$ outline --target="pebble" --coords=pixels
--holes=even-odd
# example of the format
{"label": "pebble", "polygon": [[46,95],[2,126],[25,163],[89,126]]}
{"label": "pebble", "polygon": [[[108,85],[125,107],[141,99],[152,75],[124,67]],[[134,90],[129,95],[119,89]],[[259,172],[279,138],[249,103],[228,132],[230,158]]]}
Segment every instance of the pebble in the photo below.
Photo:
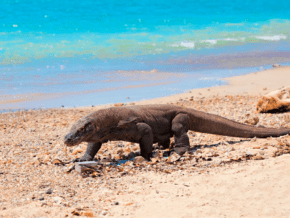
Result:
{"label": "pebble", "polygon": [[54,202],[60,204],[61,203],[63,199],[61,197],[55,196],[57,197],[53,197]]}
{"label": "pebble", "polygon": [[136,165],[137,162],[137,164],[141,163],[145,161],[145,158],[141,156],[136,156],[133,160],[133,161]]}
{"label": "pebble", "polygon": [[107,215],[108,212],[105,210],[101,212],[100,215],[103,216]]}
{"label": "pebble", "polygon": [[52,189],[48,188],[50,189],[47,189],[45,193],[48,194],[52,194]]}

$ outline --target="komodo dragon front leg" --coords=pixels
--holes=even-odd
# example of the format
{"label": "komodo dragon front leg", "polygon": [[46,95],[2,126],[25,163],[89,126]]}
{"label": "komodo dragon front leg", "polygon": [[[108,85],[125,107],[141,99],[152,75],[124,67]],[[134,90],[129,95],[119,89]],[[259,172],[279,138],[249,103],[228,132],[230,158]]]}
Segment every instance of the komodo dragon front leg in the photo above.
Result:
{"label": "komodo dragon front leg", "polygon": [[87,144],[87,148],[85,153],[82,158],[77,158],[73,160],[73,162],[77,162],[92,161],[97,153],[100,149],[102,144],[101,142],[97,142],[95,143],[89,143]]}
{"label": "komodo dragon front leg", "polygon": [[186,152],[189,148],[190,147],[189,138],[187,134],[188,129],[189,131],[189,125],[190,123],[189,116],[186,114],[179,113],[172,121],[172,124],[171,129],[174,135],[175,144],[173,150],[180,155]]}

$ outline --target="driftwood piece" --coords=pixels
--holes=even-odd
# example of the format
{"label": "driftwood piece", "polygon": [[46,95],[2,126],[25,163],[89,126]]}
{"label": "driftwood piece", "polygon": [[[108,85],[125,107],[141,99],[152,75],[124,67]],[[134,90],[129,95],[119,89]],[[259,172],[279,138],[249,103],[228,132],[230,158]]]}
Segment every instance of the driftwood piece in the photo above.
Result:
{"label": "driftwood piece", "polygon": [[265,95],[258,100],[257,107],[257,111],[261,113],[277,112],[284,111],[290,111],[290,87],[287,87],[282,89],[271,92],[266,95]]}

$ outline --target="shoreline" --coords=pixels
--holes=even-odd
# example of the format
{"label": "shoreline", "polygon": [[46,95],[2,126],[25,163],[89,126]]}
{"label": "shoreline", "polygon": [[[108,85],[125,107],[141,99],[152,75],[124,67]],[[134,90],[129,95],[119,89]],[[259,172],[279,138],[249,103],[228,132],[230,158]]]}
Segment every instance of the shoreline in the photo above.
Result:
{"label": "shoreline", "polygon": [[243,75],[224,78],[222,80],[229,84],[219,86],[196,89],[193,89],[188,92],[165,97],[146,100],[136,102],[136,104],[154,104],[157,102],[164,103],[168,103],[176,101],[180,99],[190,98],[192,96],[199,98],[204,97],[213,97],[215,96],[224,97],[227,95],[263,95],[273,91],[290,85],[289,81],[286,79],[284,80],[280,78],[285,78],[289,77],[290,71],[290,66],[281,66],[281,67],[264,70]]}
{"label": "shoreline", "polygon": [[[171,94],[167,92],[168,96],[153,98],[142,100],[131,101],[128,99],[120,97],[121,100],[113,103],[94,105],[94,107],[99,108],[110,106],[121,102],[129,105],[133,103],[137,105],[144,104],[154,104],[158,103],[165,104],[192,97],[198,98],[203,97],[207,97],[244,94],[257,95],[262,95],[280,88],[283,86],[288,86],[287,81],[279,78],[285,78],[290,70],[290,66],[283,66],[279,67],[258,71],[237,76],[223,78],[218,81],[223,83],[227,83],[226,85],[214,86],[203,88],[190,89],[189,91],[177,94]],[[29,104],[38,101],[60,101],[60,106],[62,105],[61,100],[67,97],[71,99],[73,94],[79,97],[84,96],[88,98],[96,93],[105,93],[102,91],[115,91],[119,90],[125,92],[128,96],[135,89],[140,90],[142,87],[145,91],[147,87],[159,88],[166,84],[168,85],[172,84],[172,81],[161,81],[160,78],[164,75],[168,78],[172,76],[177,79],[187,79],[185,74],[179,74],[159,72],[153,70],[151,71],[135,71],[130,72],[126,71],[120,71],[119,75],[126,75],[126,77],[132,77],[131,73],[135,76],[139,73],[141,73],[143,78],[147,75],[153,77],[147,80],[152,83],[145,84],[111,88],[107,88],[99,90],[91,90],[75,92],[51,93],[36,93],[28,94],[6,95],[0,96],[0,106],[2,113],[9,111],[16,111],[22,109],[21,104]],[[79,105],[73,107],[83,108],[90,107],[92,106],[78,106]],[[193,75],[190,81],[197,82]],[[50,107],[42,109],[58,108],[62,108],[60,107]],[[7,103],[11,103],[10,106],[5,106]],[[70,107],[64,106],[64,108],[74,108]],[[159,78],[155,82],[154,78]],[[238,69],[242,72],[243,72],[243,69]],[[28,109],[33,109],[33,107],[29,107]]]}

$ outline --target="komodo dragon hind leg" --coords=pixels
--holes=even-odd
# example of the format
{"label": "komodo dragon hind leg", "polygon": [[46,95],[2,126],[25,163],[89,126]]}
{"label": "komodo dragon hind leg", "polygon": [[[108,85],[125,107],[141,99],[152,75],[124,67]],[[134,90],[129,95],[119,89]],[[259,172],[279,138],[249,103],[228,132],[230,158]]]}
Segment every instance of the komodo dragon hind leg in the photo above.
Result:
{"label": "komodo dragon hind leg", "polygon": [[96,143],[88,143],[86,151],[83,157],[81,158],[77,158],[73,160],[73,162],[77,162],[92,161],[94,158],[97,152],[98,152],[101,147],[102,143],[98,142]]}
{"label": "komodo dragon hind leg", "polygon": [[153,137],[153,133],[151,128],[148,124],[144,123],[137,123],[137,131],[135,136],[140,145],[141,155],[143,157],[149,161],[152,155]]}
{"label": "komodo dragon hind leg", "polygon": [[187,134],[187,132],[189,128],[190,121],[189,118],[187,114],[178,114],[172,121],[172,125],[171,129],[174,135],[175,143],[174,149],[173,150],[177,153],[181,155],[187,151],[190,147],[189,138]]}

